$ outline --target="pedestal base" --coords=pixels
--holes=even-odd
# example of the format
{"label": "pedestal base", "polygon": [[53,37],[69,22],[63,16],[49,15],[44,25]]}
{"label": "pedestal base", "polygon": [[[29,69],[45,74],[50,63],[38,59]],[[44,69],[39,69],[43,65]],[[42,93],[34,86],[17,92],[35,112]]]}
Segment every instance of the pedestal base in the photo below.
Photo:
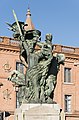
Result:
{"label": "pedestal base", "polygon": [[60,109],[58,104],[22,104],[20,108],[16,109],[15,114],[15,120],[60,120]]}

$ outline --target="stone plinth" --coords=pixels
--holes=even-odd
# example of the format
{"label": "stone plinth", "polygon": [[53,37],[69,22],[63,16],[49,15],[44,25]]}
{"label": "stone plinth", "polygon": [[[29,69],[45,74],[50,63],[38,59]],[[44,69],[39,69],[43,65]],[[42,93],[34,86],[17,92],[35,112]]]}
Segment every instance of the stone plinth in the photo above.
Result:
{"label": "stone plinth", "polygon": [[60,120],[60,109],[58,105],[59,104],[22,104],[20,108],[16,109],[15,114],[15,120]]}

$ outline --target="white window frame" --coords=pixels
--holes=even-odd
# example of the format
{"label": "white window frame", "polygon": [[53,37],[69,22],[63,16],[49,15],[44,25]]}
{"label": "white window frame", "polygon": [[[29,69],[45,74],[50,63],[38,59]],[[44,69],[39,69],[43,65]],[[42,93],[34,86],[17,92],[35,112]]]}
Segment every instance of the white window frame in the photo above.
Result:
{"label": "white window frame", "polygon": [[[22,73],[24,73],[24,65],[20,62],[16,62],[16,70]],[[17,65],[18,65],[18,66],[17,67]]]}
{"label": "white window frame", "polygon": [[72,68],[65,67],[64,70],[64,83],[71,83],[72,82],[71,77]]}
{"label": "white window frame", "polygon": [[66,95],[64,96],[65,106],[65,112],[71,112],[71,105],[72,95]]}

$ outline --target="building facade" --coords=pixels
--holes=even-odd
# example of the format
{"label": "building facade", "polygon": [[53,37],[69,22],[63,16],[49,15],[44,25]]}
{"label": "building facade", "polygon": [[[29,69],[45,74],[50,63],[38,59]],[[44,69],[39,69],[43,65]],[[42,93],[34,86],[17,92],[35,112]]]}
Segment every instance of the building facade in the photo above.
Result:
{"label": "building facade", "polygon": [[[60,68],[57,78],[57,83],[56,88],[54,94],[54,101],[58,103],[63,111],[65,111],[65,115],[66,120],[79,120],[79,48],[71,47],[60,45],[54,45],[54,53],[61,53],[65,54],[65,61],[64,65],[61,65]],[[14,38],[4,37],[0,37],[0,117],[1,117],[5,118],[5,120],[13,120],[14,111],[15,111],[18,102],[17,101],[17,91],[18,91],[16,87],[12,82],[8,80],[8,76],[10,75],[13,70],[19,70],[20,72],[24,72],[25,68],[24,67],[21,63],[19,57],[19,53],[20,49],[19,47],[19,43],[18,41],[13,39]],[[35,28],[32,22],[31,18],[31,14],[29,8],[26,15],[27,15],[27,17],[25,23],[26,24],[28,24],[28,26],[25,26],[26,31],[27,30],[31,30],[35,29]]]}
{"label": "building facade", "polygon": [[[17,43],[14,43],[13,39],[6,37],[0,37],[0,113],[4,112],[8,112],[12,115],[10,116],[11,118],[14,113],[14,111],[16,107],[16,93],[14,89],[13,85],[11,81],[8,81],[8,76],[9,76],[11,71],[15,69],[16,69],[16,62],[20,61],[19,60],[19,45],[18,47]],[[11,42],[12,40],[13,42]]]}
{"label": "building facade", "polygon": [[66,58],[65,59],[64,67],[63,65],[60,66],[60,70],[57,77],[57,85],[55,90],[54,101],[56,101],[65,112],[66,116],[66,120],[78,120],[79,118],[79,101],[78,103],[79,97],[79,79],[78,81],[79,77],[79,48],[70,47],[66,46],[56,45],[55,48],[55,52],[64,53]]}

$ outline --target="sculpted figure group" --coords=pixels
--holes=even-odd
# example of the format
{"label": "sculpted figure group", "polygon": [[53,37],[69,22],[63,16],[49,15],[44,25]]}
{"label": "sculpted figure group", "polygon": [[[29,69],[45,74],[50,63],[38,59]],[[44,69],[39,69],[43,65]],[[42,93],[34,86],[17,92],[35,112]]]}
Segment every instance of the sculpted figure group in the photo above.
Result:
{"label": "sculpted figure group", "polygon": [[[21,86],[20,89],[20,91],[18,91],[18,95],[19,103],[22,103],[23,101],[29,103],[52,103],[53,101],[53,95],[54,91],[57,81],[57,75],[59,68],[60,64],[63,64],[65,59],[64,55],[62,54],[56,54],[58,53],[53,54],[52,36],[51,34],[46,34],[45,41],[43,42],[40,40],[41,36],[41,32],[38,30],[33,30],[25,31],[24,28],[24,23],[22,22],[18,22],[20,26],[22,33],[22,35],[19,34],[18,26],[17,26],[16,22],[11,25],[9,23],[9,27],[10,25],[12,31],[14,32],[13,36],[19,40],[20,46],[20,59],[22,64],[26,67],[26,71],[25,75],[24,75],[20,73],[15,70],[13,71],[11,75],[8,79],[10,80],[19,86]],[[22,76],[21,77],[20,81],[19,78],[20,77],[16,78],[16,76]],[[16,75],[17,74],[19,75]]]}

